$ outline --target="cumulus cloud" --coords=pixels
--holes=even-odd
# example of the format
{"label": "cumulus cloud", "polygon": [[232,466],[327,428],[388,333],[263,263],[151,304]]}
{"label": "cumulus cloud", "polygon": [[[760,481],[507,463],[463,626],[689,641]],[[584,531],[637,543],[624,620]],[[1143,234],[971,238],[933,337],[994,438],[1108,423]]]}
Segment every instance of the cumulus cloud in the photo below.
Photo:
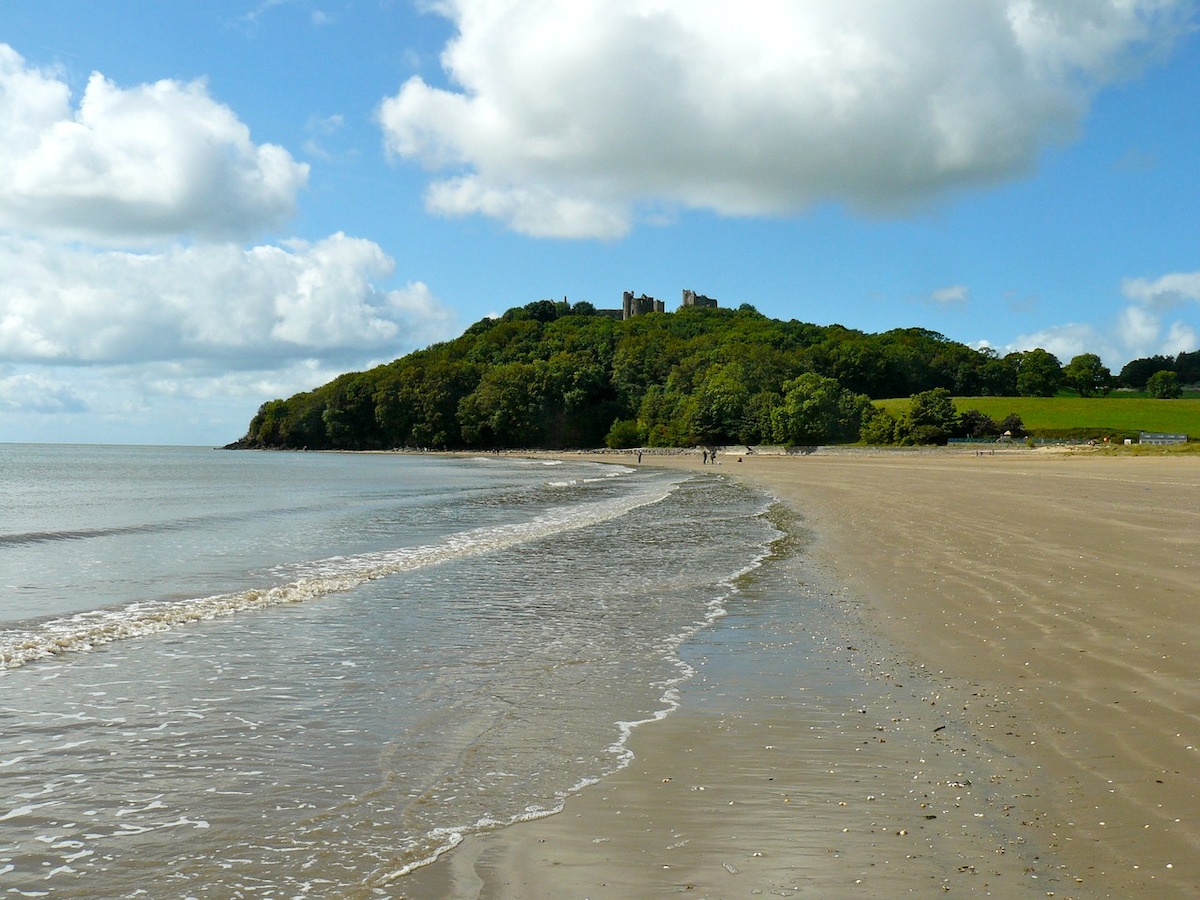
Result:
{"label": "cumulus cloud", "polygon": [[1188,301],[1200,302],[1200,272],[1171,273],[1153,280],[1142,278],[1126,279],[1122,284],[1122,291],[1125,296],[1151,309],[1163,310],[1178,306]]}
{"label": "cumulus cloud", "polygon": [[1084,353],[1097,353],[1115,373],[1129,360],[1159,354],[1173,356],[1181,352],[1194,350],[1200,345],[1196,331],[1183,322],[1175,322],[1166,327],[1159,316],[1136,307],[1130,307],[1121,312],[1115,322],[1100,326],[1076,323],[1054,326],[1016,338],[1003,352],[1043,348],[1054,354],[1064,365],[1077,355]]}
{"label": "cumulus cloud", "polygon": [[[0,43],[0,434],[27,440],[154,440],[184,442],[237,437],[261,401],[311,388],[347,370],[384,361],[450,334],[454,317],[421,281],[394,287],[395,262],[377,243],[339,233],[314,241],[254,242],[264,230],[280,227],[292,215],[309,171],[280,146],[255,143],[235,112],[210,97],[204,82],[161,81],[124,88],[94,73],[76,103],[58,73],[30,66],[12,48]],[[310,122],[313,135],[332,140],[343,124],[337,116]]]}
{"label": "cumulus cloud", "polygon": [[168,80],[123,89],[96,72],[90,77],[77,105],[73,105],[68,86],[56,74],[29,66],[11,47],[0,43],[0,227],[28,234],[37,233],[108,244],[190,235],[208,238],[245,238],[283,223],[294,213],[296,194],[307,183],[308,169],[279,146],[252,142],[249,130],[229,108],[210,98],[203,82],[182,83]]}
{"label": "cumulus cloud", "polygon": [[1169,355],[1184,352],[1193,352],[1200,347],[1200,337],[1195,328],[1185,323],[1176,321],[1170,325],[1164,338],[1161,352]]}
{"label": "cumulus cloud", "polygon": [[161,252],[98,251],[0,235],[0,432],[11,440],[107,442],[224,443],[241,436],[254,410],[265,400],[311,389],[350,369],[364,368],[450,335],[455,318],[420,281],[392,290],[380,286],[395,264],[375,243],[338,234],[314,243],[295,242],[246,248],[231,244],[180,245]]}
{"label": "cumulus cloud", "polygon": [[625,233],[644,205],[704,208],[728,215],[778,215],[830,200],[874,214],[902,213],[954,189],[1009,179],[1031,171],[1043,145],[1073,136],[1094,90],[1133,71],[1156,49],[1169,43],[1186,11],[1184,0],[1111,0],[1077,4],[1045,0],[929,0],[900,4],[890,0],[757,0],[748,7],[712,0],[443,0],[432,7],[452,20],[458,31],[441,56],[449,88],[414,77],[381,104],[378,115],[390,153],[441,173],[425,198],[431,211],[449,215],[484,214],[528,235],[614,238]]}
{"label": "cumulus cloud", "polygon": [[1172,356],[1182,352],[1192,352],[1200,345],[1200,335],[1192,325],[1179,318],[1168,321],[1168,313],[1190,303],[1200,303],[1200,273],[1171,273],[1154,279],[1130,278],[1122,282],[1121,291],[1131,303],[1119,312],[1114,322],[1104,325],[1068,323],[1018,337],[1007,350],[1025,350],[1041,347],[1054,353],[1064,363],[1079,353],[1094,352],[1115,368],[1132,359],[1156,355]]}
{"label": "cumulus cloud", "polygon": [[1110,335],[1105,334],[1089,324],[1071,323],[1055,326],[1033,333],[1019,336],[1005,351],[1026,351],[1038,348],[1044,349],[1054,354],[1064,366],[1074,357],[1083,353],[1095,353],[1108,363],[1122,356],[1120,348]]}
{"label": "cumulus cloud", "polygon": [[1154,347],[1159,341],[1162,329],[1161,317],[1145,308],[1137,306],[1125,307],[1118,317],[1117,332],[1126,346],[1135,352],[1141,349]]}
{"label": "cumulus cloud", "polygon": [[1123,281],[1121,286],[1122,294],[1133,303],[1123,310],[1118,321],[1117,333],[1123,346],[1129,350],[1131,358],[1151,355],[1172,355],[1195,350],[1200,344],[1200,336],[1192,326],[1181,320],[1165,321],[1167,314],[1182,307],[1200,302],[1200,272],[1168,273],[1157,278],[1130,278]]}
{"label": "cumulus cloud", "polygon": [[285,361],[313,357],[331,360],[400,352],[446,334],[451,317],[422,282],[387,291],[377,285],[393,273],[394,263],[376,243],[337,234],[318,242],[255,246],[247,249],[229,243],[176,246],[161,252],[88,251],[71,246],[0,236],[0,359],[11,362],[86,365],[183,360],[215,360],[237,368],[262,368]]}

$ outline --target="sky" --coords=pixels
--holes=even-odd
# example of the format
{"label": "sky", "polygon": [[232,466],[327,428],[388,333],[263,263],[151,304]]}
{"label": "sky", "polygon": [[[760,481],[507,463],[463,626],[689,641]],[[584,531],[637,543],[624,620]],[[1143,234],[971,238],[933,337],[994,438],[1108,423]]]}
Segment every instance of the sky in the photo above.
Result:
{"label": "sky", "polygon": [[455,336],[478,320],[545,297],[618,308],[623,290],[657,297],[675,310],[685,288],[777,317],[875,332],[917,326],[998,353],[1044,347],[1063,361],[1094,351],[1115,374],[1130,358],[1200,349],[1200,13],[1186,0],[392,0],[0,0],[0,441],[220,445],[241,437],[259,405]]}

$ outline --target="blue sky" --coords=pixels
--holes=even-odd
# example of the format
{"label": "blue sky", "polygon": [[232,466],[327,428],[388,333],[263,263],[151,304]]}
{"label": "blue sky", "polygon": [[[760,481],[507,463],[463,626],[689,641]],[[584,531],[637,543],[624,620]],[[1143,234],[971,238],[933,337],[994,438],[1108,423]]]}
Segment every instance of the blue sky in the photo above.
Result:
{"label": "blue sky", "polygon": [[211,2],[4,0],[0,5],[0,440],[220,444],[240,437],[258,405],[456,335],[477,319],[547,296],[617,307],[623,289],[660,297],[673,310],[684,287],[777,317],[877,331],[915,325],[1001,351],[1046,347],[1062,359],[1096,351],[1115,372],[1130,358],[1200,348],[1200,175],[1200,38],[1193,4],[1171,0],[745,0],[275,0]]}

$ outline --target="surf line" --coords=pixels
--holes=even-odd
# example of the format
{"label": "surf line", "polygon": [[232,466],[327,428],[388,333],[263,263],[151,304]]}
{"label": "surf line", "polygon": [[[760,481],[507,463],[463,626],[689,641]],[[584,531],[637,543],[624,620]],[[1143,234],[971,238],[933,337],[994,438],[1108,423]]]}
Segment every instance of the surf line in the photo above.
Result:
{"label": "surf line", "polygon": [[630,495],[550,510],[525,523],[487,526],[450,535],[437,544],[369,553],[351,557],[335,557],[317,564],[321,568],[336,570],[269,587],[179,601],[152,601],[132,604],[124,608],[91,611],[45,622],[33,629],[0,632],[0,671],[15,669],[33,661],[71,652],[87,651],[117,641],[151,635],[196,622],[230,616],[240,612],[309,601],[331,594],[348,591],[365,583],[431,565],[488,553],[619,518],[641,507],[661,502],[675,490],[678,480]]}

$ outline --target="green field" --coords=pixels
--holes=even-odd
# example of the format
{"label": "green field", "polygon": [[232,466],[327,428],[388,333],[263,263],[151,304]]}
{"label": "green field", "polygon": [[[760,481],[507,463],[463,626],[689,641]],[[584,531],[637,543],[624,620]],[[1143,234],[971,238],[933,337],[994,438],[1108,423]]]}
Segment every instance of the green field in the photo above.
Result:
{"label": "green field", "polygon": [[[1085,398],[1066,396],[1048,398],[1032,397],[955,397],[954,401],[959,413],[973,408],[999,422],[1013,412],[1019,415],[1029,431],[1039,438],[1137,438],[1140,431],[1188,434],[1192,440],[1200,440],[1200,399],[1161,400],[1111,395],[1103,398]],[[876,401],[876,405],[899,417],[908,407],[908,397]]]}

